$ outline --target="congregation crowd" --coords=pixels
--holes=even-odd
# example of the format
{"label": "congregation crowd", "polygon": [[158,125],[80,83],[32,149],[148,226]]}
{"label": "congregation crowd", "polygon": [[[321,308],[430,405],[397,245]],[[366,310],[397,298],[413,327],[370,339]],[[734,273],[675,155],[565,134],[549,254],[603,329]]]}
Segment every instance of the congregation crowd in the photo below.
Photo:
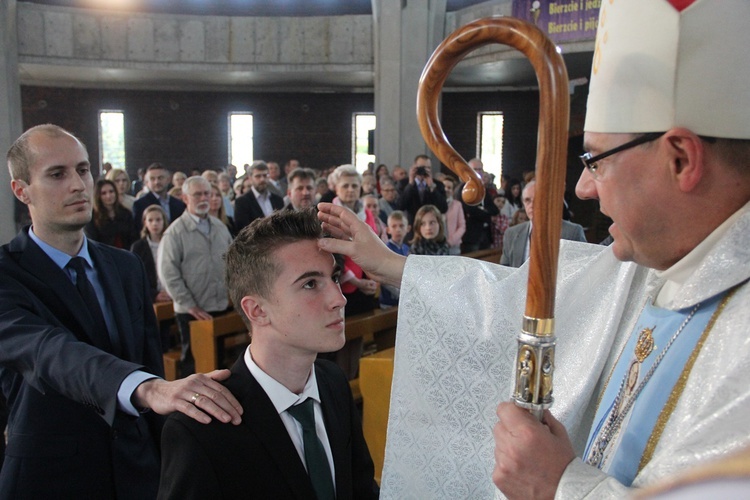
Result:
{"label": "congregation crowd", "polygon": [[[106,165],[95,183],[81,142],[55,125],[33,127],[17,141],[9,156],[16,196],[28,206],[33,224],[18,238],[32,241],[51,256],[58,256],[54,247],[47,247],[43,238],[54,239],[57,230],[77,236],[68,253],[78,253],[83,263],[80,273],[73,260],[60,256],[60,266],[78,289],[94,320],[91,339],[105,331],[111,332],[102,347],[117,352],[125,347],[121,335],[130,328],[119,324],[120,316],[137,319],[138,297],[109,302],[107,288],[121,282],[123,291],[132,291],[139,274],[118,252],[107,257],[117,262],[118,279],[91,270],[102,252],[108,256],[111,247],[132,251],[142,262],[149,303],[172,301],[180,342],[171,339],[168,325],[160,325],[161,335],[145,327],[144,358],[123,360],[132,371],[131,361],[143,365],[125,376],[118,386],[116,420],[148,408],[158,414],[183,412],[188,420],[206,423],[208,417],[237,424],[242,411],[255,411],[219,387],[220,382],[232,388],[225,371],[194,375],[195,365],[190,346],[190,321],[211,318],[236,309],[253,333],[253,352],[232,369],[238,380],[246,377],[247,368],[259,382],[268,374],[281,381],[295,368],[262,361],[278,349],[277,342],[264,343],[268,322],[255,323],[255,310],[244,301],[258,285],[248,278],[232,285],[238,276],[258,274],[259,269],[279,271],[287,245],[308,249],[308,253],[293,255],[303,267],[321,258],[305,240],[320,239],[321,227],[315,219],[315,207],[320,202],[350,209],[392,253],[402,255],[454,255],[492,248],[500,250],[505,230],[527,213],[533,217],[533,179],[529,179],[523,191],[520,182],[507,181],[498,189],[478,158],[469,163],[485,183],[487,197],[476,208],[459,201],[463,185],[450,175],[434,175],[429,157],[418,154],[409,170],[382,165],[361,174],[351,165],[343,165],[320,172],[300,166],[298,160],[289,160],[282,171],[277,162],[256,161],[245,166],[242,176],[232,164],[221,171],[170,172],[162,163],[152,163],[132,183],[126,170]],[[363,347],[361,338],[344,341],[343,317],[398,305],[400,287],[371,279],[349,255],[334,254],[332,274],[338,293],[327,291],[321,307],[341,317],[325,327],[337,331],[342,343],[333,347],[315,345],[313,360],[302,358],[300,367],[309,373],[311,361],[337,363],[340,376],[322,364],[318,377],[335,384],[356,378]],[[184,458],[194,454],[180,446],[193,446],[185,439],[183,427],[193,424],[178,417],[165,427],[165,436],[176,433],[162,453],[162,487],[171,496],[180,496],[188,487],[192,496],[199,488],[190,482],[192,465]],[[360,466],[355,487],[366,497],[378,490],[372,487],[372,464],[363,441],[353,402],[329,418],[351,417],[352,437],[358,445],[348,466]],[[51,178],[70,184],[76,203],[61,200],[62,208],[41,207],[32,180],[42,170],[60,170]],[[179,385],[156,390],[161,372],[158,355],[180,344]],[[65,218],[67,210],[88,202],[92,217],[75,216],[85,223],[46,224],[47,208]],[[150,454],[137,465],[152,486],[156,484],[154,456]],[[149,436],[138,423],[134,429],[123,423],[120,432],[133,434],[134,443]],[[332,398],[341,402],[352,401],[348,389]],[[116,484],[117,496],[130,496],[127,485]],[[108,419],[113,408],[95,407]],[[264,263],[248,270],[245,260]],[[91,199],[85,195],[86,182],[91,183]],[[184,397],[198,414],[184,407]],[[306,377],[295,382],[304,386],[310,382]],[[57,282],[55,294],[67,287]],[[266,394],[273,394],[275,389],[262,386]],[[11,397],[12,407],[25,410]],[[67,187],[55,192],[66,197]],[[18,324],[29,321],[24,312]],[[20,442],[13,430],[11,442]],[[123,439],[125,448],[134,444]],[[309,468],[313,459],[304,457]],[[15,283],[6,284],[17,291]]]}
{"label": "congregation crowd", "polygon": [[[222,258],[233,238],[246,226],[279,210],[305,210],[325,201],[347,207],[364,220],[391,250],[401,255],[458,255],[492,248],[502,250],[505,231],[514,226],[527,227],[533,210],[533,172],[527,175],[524,183],[503,176],[499,188],[478,157],[470,160],[469,165],[484,182],[486,197],[479,205],[470,206],[461,199],[461,185],[455,177],[441,173],[434,175],[430,157],[418,154],[409,169],[370,164],[363,174],[351,165],[343,165],[319,171],[301,166],[298,159],[290,159],[281,167],[278,162],[258,160],[244,166],[242,174],[231,164],[222,169],[173,173],[164,165],[158,162],[138,171],[138,178],[131,182],[127,170],[104,164],[103,177],[95,184],[93,217],[84,230],[89,239],[135,252],[145,265],[154,302],[173,301],[182,349],[180,374],[184,377],[194,372],[194,361],[190,348],[189,322],[196,319],[207,319],[226,312],[230,307],[223,279],[224,268]],[[378,307],[387,308],[398,305],[399,289],[371,280],[349,257],[341,256],[342,273],[341,286],[347,299],[346,316],[356,315]],[[528,258],[528,228],[518,250],[515,243],[504,251],[503,264],[518,267]],[[361,345],[356,345],[347,355],[339,354],[338,360],[350,377],[355,377]],[[162,335],[163,349],[170,348],[170,339],[166,330]],[[571,239],[585,240],[581,227],[579,231]],[[526,199],[522,194],[526,185]]]}
{"label": "congregation crowd", "polygon": [[[528,278],[525,268],[534,221],[535,180],[495,182],[476,158],[469,165],[484,181],[486,196],[477,207],[461,203],[458,179],[434,175],[429,157],[418,155],[409,169],[380,167],[361,175],[351,164],[317,172],[291,160],[284,166],[256,160],[239,176],[235,169],[171,174],[163,164],[152,163],[133,184],[124,170],[111,169],[96,184],[86,146],[71,133],[51,123],[30,128],[14,142],[7,154],[13,196],[28,209],[31,222],[0,250],[0,383],[8,408],[7,447],[0,475],[0,498],[292,498],[309,499],[438,498],[603,499],[636,498],[746,498],[750,489],[750,390],[744,376],[750,368],[747,326],[750,322],[750,188],[749,55],[743,44],[750,5],[746,0],[633,0],[602,2],[586,115],[577,197],[596,201],[612,221],[610,246],[560,242],[555,317],[530,318],[517,294]],[[390,399],[388,440],[381,493],[350,386],[362,345],[346,341],[344,316],[375,308],[378,288],[381,308],[401,303]],[[232,302],[253,340],[231,369],[192,375],[188,324],[227,311]],[[165,381],[158,327],[151,302],[172,299],[181,338],[183,378]],[[560,329],[559,349],[550,357],[520,356],[517,320],[523,311],[523,329],[534,323]],[[555,373],[554,411],[523,396],[507,401],[512,375],[550,396]],[[499,266],[452,256],[494,247],[501,253]],[[563,220],[561,239],[584,241],[583,227]]]}

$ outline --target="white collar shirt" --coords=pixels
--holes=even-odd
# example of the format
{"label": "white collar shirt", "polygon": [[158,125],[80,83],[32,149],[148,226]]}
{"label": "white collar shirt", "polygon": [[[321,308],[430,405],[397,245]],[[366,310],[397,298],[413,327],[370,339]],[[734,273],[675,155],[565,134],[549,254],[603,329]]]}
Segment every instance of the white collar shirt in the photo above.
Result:
{"label": "white collar shirt", "polygon": [[257,191],[255,187],[251,187],[252,191],[259,205],[265,216],[269,216],[273,212],[273,208],[270,199],[270,192],[267,190],[262,194]]}
{"label": "white collar shirt", "polygon": [[330,443],[327,437],[314,367],[311,367],[310,375],[302,392],[298,395],[292,392],[279,382],[266,373],[253,361],[250,347],[248,347],[244,356],[244,360],[250,372],[270,399],[281,419],[303,463],[307,469],[304,456],[304,450],[301,425],[285,410],[310,398],[314,400],[314,412],[316,431],[326,453],[332,475],[333,484],[335,485],[335,471]]}

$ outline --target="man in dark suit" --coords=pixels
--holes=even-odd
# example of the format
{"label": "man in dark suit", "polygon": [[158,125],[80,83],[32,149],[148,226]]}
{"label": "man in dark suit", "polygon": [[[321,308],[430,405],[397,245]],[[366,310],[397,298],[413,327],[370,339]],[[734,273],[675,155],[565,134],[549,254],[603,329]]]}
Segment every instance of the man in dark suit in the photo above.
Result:
{"label": "man in dark suit", "polygon": [[8,445],[0,480],[0,498],[150,498],[156,494],[159,470],[158,438],[161,422],[159,416],[180,410],[204,423],[214,417],[239,423],[241,407],[217,380],[228,377],[226,370],[169,383],[159,378],[163,371],[159,336],[142,264],[134,254],[86,240],[82,229],[91,218],[93,183],[87,151],[78,139],[55,125],[42,125],[28,130],[11,146],[7,157],[13,194],[28,207],[33,224],[0,249],[0,386],[9,406]]}
{"label": "man in dark suit", "polygon": [[[344,345],[344,307],[346,303],[338,282],[341,270],[330,253],[317,249],[322,230],[313,209],[301,211],[286,210],[273,214],[236,238],[226,255],[226,276],[231,298],[251,331],[252,343],[234,366],[226,386],[238,399],[245,410],[244,425],[235,426],[212,423],[204,427],[176,414],[167,420],[162,437],[163,459],[159,498],[200,499],[206,498],[363,499],[378,498],[372,463],[346,377],[336,365],[326,360],[315,360],[318,353],[336,351]],[[304,407],[309,410],[308,420],[298,414]]]}
{"label": "man in dark suit", "polygon": [[269,215],[274,211],[279,210],[284,206],[283,198],[269,191],[268,186],[268,178],[269,172],[267,164],[262,161],[255,161],[249,169],[248,174],[252,183],[251,189],[235,200],[235,217],[234,215],[235,228],[237,232],[254,221],[255,219],[265,217]]}
{"label": "man in dark suit", "polygon": [[[511,227],[506,230],[503,239],[503,252],[501,258],[500,264],[512,267],[520,267],[528,258],[530,233],[532,229],[534,213],[533,209],[535,193],[535,181],[531,181],[524,189],[522,193],[522,199],[529,221]],[[561,239],[585,242],[587,241],[582,226],[562,220]]]}
{"label": "man in dark suit", "polygon": [[[444,186],[441,182],[433,179],[432,172],[431,162],[430,158],[425,155],[417,155],[409,173],[408,183],[404,188],[399,200],[399,205],[401,210],[407,213],[409,225],[413,227],[414,218],[420,207],[430,204],[436,206],[441,213],[445,213],[448,209]],[[407,238],[411,238],[411,231]]]}
{"label": "man in dark suit", "polygon": [[466,223],[466,230],[462,239],[461,249],[462,253],[467,253],[490,248],[492,244],[492,217],[499,215],[499,211],[493,202],[497,194],[497,188],[490,182],[484,182],[488,177],[483,168],[483,162],[478,158],[474,158],[468,161],[468,165],[482,178],[485,189],[485,198],[477,205],[470,205],[464,202],[461,193],[466,183],[459,184],[455,189],[454,198],[461,201]]}
{"label": "man in dark suit", "polygon": [[283,198],[285,195],[287,186],[286,177],[283,177],[284,183],[282,184],[281,168],[277,162],[273,161],[268,161],[267,165],[269,169],[268,188],[271,192]]}
{"label": "man in dark suit", "polygon": [[161,205],[167,214],[168,222],[176,220],[185,211],[185,204],[179,199],[169,195],[168,192],[170,177],[169,171],[160,163],[153,163],[148,168],[146,172],[145,179],[149,192],[135,201],[133,205],[134,219],[137,230],[140,231],[142,224],[142,215],[146,207],[157,204]]}

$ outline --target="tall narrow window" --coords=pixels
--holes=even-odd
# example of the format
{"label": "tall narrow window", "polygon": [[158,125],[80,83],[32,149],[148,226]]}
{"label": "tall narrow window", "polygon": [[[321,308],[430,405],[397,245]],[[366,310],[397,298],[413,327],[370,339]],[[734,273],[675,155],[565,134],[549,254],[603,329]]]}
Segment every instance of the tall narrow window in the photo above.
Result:
{"label": "tall narrow window", "polygon": [[478,157],[482,160],[485,171],[495,175],[496,183],[499,187],[502,173],[503,128],[504,122],[503,112],[480,112],[478,115],[478,131],[477,135],[478,141],[477,147]]}
{"label": "tall narrow window", "polygon": [[368,163],[375,161],[374,149],[374,132],[376,125],[376,116],[372,113],[355,113],[353,122],[353,163],[357,170],[361,173],[367,169]]}
{"label": "tall narrow window", "polygon": [[103,110],[99,112],[99,143],[100,159],[101,165],[108,162],[115,168],[126,168],[125,157],[124,114],[124,112],[116,110]]}
{"label": "tall narrow window", "polygon": [[229,163],[237,166],[239,171],[242,172],[242,166],[246,164],[252,164],[253,160],[253,117],[251,113],[247,112],[230,112],[229,117]]}

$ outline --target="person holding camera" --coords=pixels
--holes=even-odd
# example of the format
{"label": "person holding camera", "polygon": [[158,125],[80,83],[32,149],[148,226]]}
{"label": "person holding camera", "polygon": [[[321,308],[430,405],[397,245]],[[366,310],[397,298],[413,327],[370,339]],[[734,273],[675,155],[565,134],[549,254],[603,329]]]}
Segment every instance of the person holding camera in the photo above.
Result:
{"label": "person holding camera", "polygon": [[[432,172],[431,161],[428,156],[421,154],[416,156],[414,162],[409,171],[409,183],[404,189],[399,201],[401,210],[407,213],[409,225],[413,227],[414,218],[418,210],[425,205],[435,205],[442,214],[446,213],[448,208],[444,185],[439,181],[433,179]],[[407,238],[411,238],[412,234],[411,231]]]}

